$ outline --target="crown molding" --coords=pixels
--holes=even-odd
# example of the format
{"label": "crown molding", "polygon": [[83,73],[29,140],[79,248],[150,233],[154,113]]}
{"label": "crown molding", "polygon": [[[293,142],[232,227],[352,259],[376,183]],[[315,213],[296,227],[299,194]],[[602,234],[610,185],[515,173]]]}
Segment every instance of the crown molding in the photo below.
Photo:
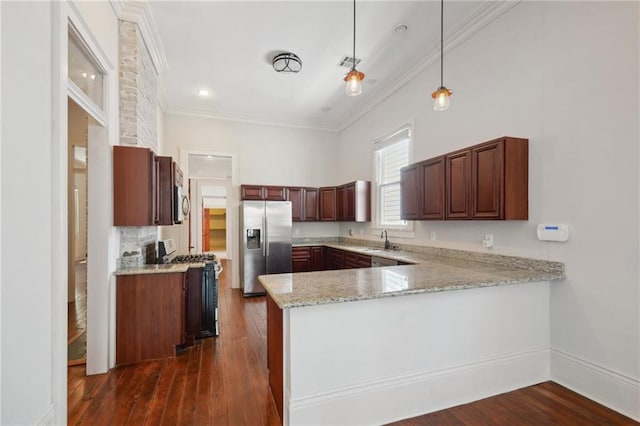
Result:
{"label": "crown molding", "polygon": [[318,123],[304,122],[290,122],[270,120],[260,119],[256,117],[252,117],[247,115],[223,113],[204,109],[198,109],[181,106],[169,106],[164,110],[164,114],[185,116],[218,120],[223,121],[266,126],[275,127],[321,131],[336,133],[340,130],[334,126],[328,125],[325,126]]}
{"label": "crown molding", "polygon": [[[445,39],[443,51],[444,55],[450,52],[508,11],[519,4],[522,0],[502,0],[495,2],[489,2],[482,5],[445,34]],[[417,59],[398,76],[392,79],[393,83],[351,114],[348,114],[346,118],[338,123],[337,127],[338,131],[342,131],[369,112],[411,81],[419,74],[440,60],[440,53],[439,46],[435,46],[422,57]]]}
{"label": "crown molding", "polygon": [[166,57],[156,24],[151,13],[149,5],[147,1],[119,0],[110,0],[113,9],[119,19],[137,24],[144,43],[149,53],[156,74],[160,75],[168,66]]}

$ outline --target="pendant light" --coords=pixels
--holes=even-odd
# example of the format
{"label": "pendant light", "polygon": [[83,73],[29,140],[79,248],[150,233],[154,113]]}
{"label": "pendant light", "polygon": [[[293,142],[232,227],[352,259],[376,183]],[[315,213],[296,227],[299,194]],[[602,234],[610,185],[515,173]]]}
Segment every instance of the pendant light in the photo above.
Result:
{"label": "pendant light", "polygon": [[353,63],[351,70],[344,78],[344,81],[347,82],[345,91],[348,96],[355,96],[359,95],[362,91],[362,82],[365,78],[365,74],[356,70],[356,58],[355,54],[356,34],[356,0],[354,0],[353,3]]}
{"label": "pendant light", "polygon": [[453,91],[445,87],[443,83],[443,6],[444,0],[441,0],[441,48],[440,50],[441,56],[440,60],[441,64],[441,79],[440,86],[432,93],[432,97],[434,100],[434,110],[439,111],[443,111],[449,108],[450,102],[450,96],[452,95]]}

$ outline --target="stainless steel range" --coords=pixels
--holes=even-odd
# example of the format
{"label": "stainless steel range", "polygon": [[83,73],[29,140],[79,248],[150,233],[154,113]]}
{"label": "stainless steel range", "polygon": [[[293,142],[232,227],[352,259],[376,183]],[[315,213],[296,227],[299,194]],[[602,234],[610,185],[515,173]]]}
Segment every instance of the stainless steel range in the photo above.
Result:
{"label": "stainless steel range", "polygon": [[218,276],[223,270],[212,253],[175,255],[175,244],[173,239],[158,241],[158,255],[159,263],[189,264],[204,264],[204,267],[195,267],[189,268],[187,280],[186,311],[187,335],[196,338],[215,336],[219,335],[218,318]]}

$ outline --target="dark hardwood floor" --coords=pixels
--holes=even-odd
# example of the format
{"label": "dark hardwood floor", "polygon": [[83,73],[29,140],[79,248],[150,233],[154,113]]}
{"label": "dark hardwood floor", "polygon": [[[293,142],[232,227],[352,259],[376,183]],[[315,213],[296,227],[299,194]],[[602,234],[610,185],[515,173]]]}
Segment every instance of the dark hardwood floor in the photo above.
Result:
{"label": "dark hardwood floor", "polygon": [[547,382],[471,403],[390,424],[394,426],[423,426],[508,425],[529,426],[552,425],[639,425],[635,421],[592,401],[553,382]]}
{"label": "dark hardwood floor", "polygon": [[68,366],[86,364],[86,339],[81,338],[86,331],[87,305],[87,261],[81,261],[75,263],[75,297],[73,302],[68,303],[68,334],[67,338],[68,350]]}
{"label": "dark hardwood floor", "polygon": [[[239,290],[231,289],[229,280],[231,265],[226,263],[220,281],[219,297],[220,311],[220,337],[199,340],[195,346],[174,358],[150,361],[116,368],[106,374],[86,377],[84,366],[68,367],[68,425],[279,425],[280,421],[268,385],[266,354],[266,310],[264,297],[244,299]],[[628,425],[639,424],[552,382],[548,382],[487,399],[395,423],[402,426],[429,425]]]}

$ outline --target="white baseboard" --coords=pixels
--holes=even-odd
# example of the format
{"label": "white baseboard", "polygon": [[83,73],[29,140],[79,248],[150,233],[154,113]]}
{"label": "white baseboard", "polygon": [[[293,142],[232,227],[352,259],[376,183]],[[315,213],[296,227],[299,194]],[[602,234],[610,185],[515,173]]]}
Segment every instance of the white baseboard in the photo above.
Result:
{"label": "white baseboard", "polygon": [[55,405],[51,404],[39,419],[36,423],[39,426],[43,425],[44,426],[51,426],[55,425]]}
{"label": "white baseboard", "polygon": [[492,396],[549,380],[549,350],[546,348],[519,353],[510,354],[486,360],[439,370],[423,371],[404,376],[385,379],[327,391],[290,401],[289,425],[328,425],[381,424],[417,416]]}
{"label": "white baseboard", "polygon": [[574,356],[556,349],[550,349],[551,380],[576,392],[635,420],[640,422],[640,380],[624,375],[583,359]]}

